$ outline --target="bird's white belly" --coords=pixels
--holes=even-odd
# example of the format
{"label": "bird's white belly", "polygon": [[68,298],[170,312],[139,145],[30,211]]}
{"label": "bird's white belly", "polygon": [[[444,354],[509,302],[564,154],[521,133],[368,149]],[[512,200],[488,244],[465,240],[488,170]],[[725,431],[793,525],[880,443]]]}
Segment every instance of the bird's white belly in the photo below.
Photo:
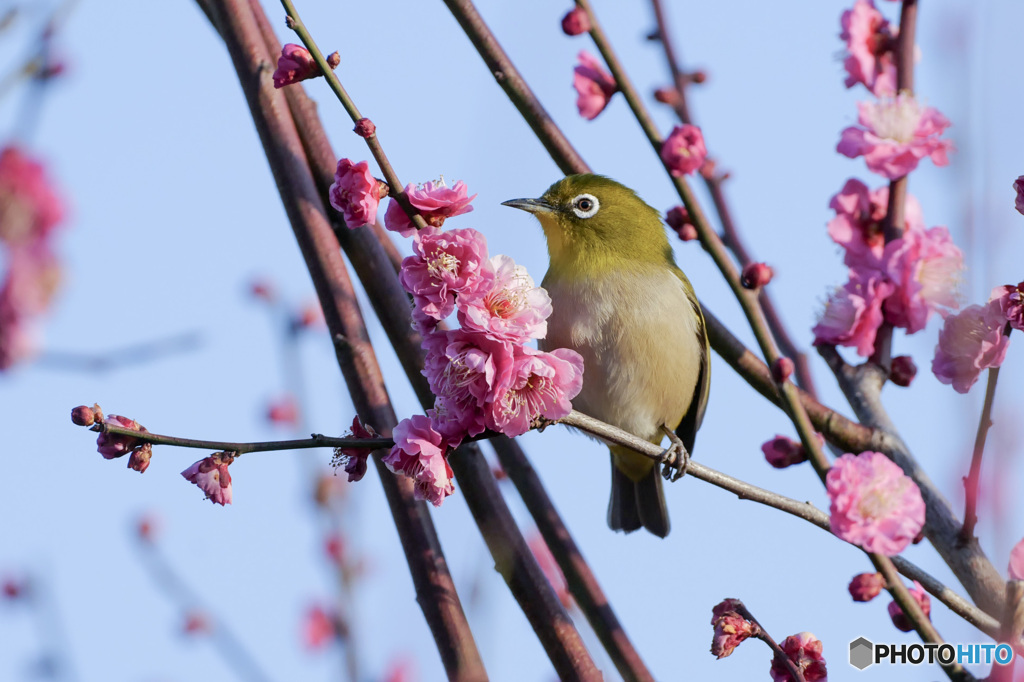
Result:
{"label": "bird's white belly", "polygon": [[583,389],[572,404],[580,411],[646,439],[660,441],[662,423],[674,429],[689,407],[701,366],[701,346],[698,340],[697,320],[682,283],[670,269],[611,273],[601,278],[574,282],[546,282],[553,306],[546,339],[540,342],[545,351],[561,347],[573,348],[584,357]]}

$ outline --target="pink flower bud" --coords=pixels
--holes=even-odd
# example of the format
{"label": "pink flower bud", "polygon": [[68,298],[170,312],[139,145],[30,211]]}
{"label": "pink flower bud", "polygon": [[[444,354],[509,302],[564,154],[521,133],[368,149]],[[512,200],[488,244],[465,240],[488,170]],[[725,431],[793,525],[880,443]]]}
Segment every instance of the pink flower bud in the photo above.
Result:
{"label": "pink flower bud", "polygon": [[747,620],[737,612],[740,602],[735,599],[725,599],[713,608],[711,623],[714,628],[711,653],[719,659],[730,655],[738,645],[748,638],[760,634],[760,628],[755,624]]}
{"label": "pink flower bud", "polygon": [[697,70],[687,75],[689,80],[689,81],[695,84],[702,84],[706,82],[708,77],[706,72],[703,70]]}
{"label": "pink flower bud", "polygon": [[358,120],[354,128],[354,132],[361,137],[368,138],[374,135],[376,128],[374,123],[368,118],[365,117]]}
{"label": "pink flower bud", "polygon": [[268,406],[266,414],[267,420],[273,423],[288,426],[297,425],[299,417],[298,406],[294,398],[289,395],[285,395],[276,400]]}
{"label": "pink flower bud", "polygon": [[158,528],[158,522],[155,516],[149,515],[143,515],[138,521],[136,529],[137,536],[140,541],[145,543],[149,543],[153,542]]}
{"label": "pink flower bud", "polygon": [[[97,451],[107,459],[118,458],[141,446],[143,441],[133,436],[114,434],[102,431],[97,438]],[[134,420],[117,415],[111,415],[105,418],[104,423],[129,429],[143,432],[147,430]]]}
{"label": "pink flower bud", "polygon": [[1013,184],[1013,187],[1016,193],[1015,202],[1015,208],[1019,213],[1024,214],[1024,175],[1017,177]]}
{"label": "pink flower bud", "polygon": [[741,275],[741,284],[744,288],[753,290],[767,285],[771,280],[773,276],[773,269],[765,263],[757,262],[749,264],[743,268]]}
{"label": "pink flower bud", "polygon": [[276,297],[275,287],[269,280],[261,278],[252,282],[250,285],[249,294],[255,298],[271,303],[275,301]]}
{"label": "pink flower bud", "polygon": [[680,101],[680,96],[678,90],[673,87],[663,87],[655,90],[654,95],[655,101],[672,106],[676,106]]}
{"label": "pink flower bud", "polygon": [[307,612],[303,626],[303,639],[308,649],[315,650],[321,649],[339,636],[339,629],[336,615],[315,604]]}
{"label": "pink flower bud", "polygon": [[794,363],[790,358],[783,356],[774,361],[771,367],[771,374],[776,383],[784,383],[793,373],[795,368]]}
{"label": "pink flower bud", "polygon": [[573,85],[577,92],[577,106],[579,114],[587,120],[592,120],[600,114],[618,89],[618,85],[611,74],[605,70],[600,61],[585,51],[579,51],[578,58],[579,63],[574,69],[574,76]]}
{"label": "pink flower bud", "polygon": [[[909,632],[915,628],[897,603],[894,601],[888,605],[888,612],[893,623],[896,628],[904,632]],[[926,617],[930,619],[930,598],[918,581],[914,580],[914,587],[909,588],[909,592],[919,604]]]}
{"label": "pink flower bud", "polygon": [[128,468],[132,469],[140,473],[144,473],[148,467],[152,456],[152,444],[147,442],[140,447],[132,451],[128,463]]}
{"label": "pink flower bud", "polygon": [[5,598],[12,601],[25,597],[29,594],[29,583],[27,579],[21,578],[8,577],[3,581],[2,588],[2,593]]}
{"label": "pink flower bud", "polygon": [[321,71],[309,51],[304,47],[294,44],[285,44],[282,49],[277,68],[273,75],[274,88],[279,88],[321,75]]}
{"label": "pink flower bud", "polygon": [[[806,682],[822,682],[827,680],[826,663],[822,655],[823,643],[808,632],[803,632],[789,637],[779,644],[782,650],[802,674]],[[773,682],[796,682],[791,676],[785,661],[775,657],[772,662],[770,672]]]}
{"label": "pink flower bud", "polygon": [[95,420],[95,414],[91,407],[82,405],[73,409],[71,416],[73,423],[80,426],[90,426],[94,424]]}
{"label": "pink flower bud", "polygon": [[332,533],[325,541],[325,552],[331,562],[337,566],[341,566],[345,557],[345,545],[343,539],[339,533]]}
{"label": "pink flower bud", "polygon": [[337,68],[341,61],[340,54],[336,51],[326,57],[326,61],[329,67],[333,70]]}
{"label": "pink flower bud", "polygon": [[894,384],[903,387],[908,387],[911,383],[916,375],[917,371],[917,367],[912,358],[908,355],[893,357],[891,366],[890,379]]}
{"label": "pink flower bud", "polygon": [[660,156],[673,177],[691,174],[702,166],[707,156],[707,152],[701,130],[696,126],[685,124],[674,128],[662,146]]}
{"label": "pink flower bud", "polygon": [[861,573],[854,577],[849,584],[848,589],[854,601],[861,602],[868,602],[875,598],[885,586],[885,580],[881,573]]}
{"label": "pink flower bud", "polygon": [[801,443],[778,434],[775,438],[762,444],[761,448],[767,462],[774,468],[785,468],[803,462],[807,460],[807,454]]}
{"label": "pink flower bud", "polygon": [[211,623],[204,612],[197,610],[190,610],[186,615],[182,630],[183,634],[188,635],[202,635],[209,634],[212,629]]}
{"label": "pink flower bud", "polygon": [[591,31],[591,25],[588,14],[581,7],[575,7],[564,16],[561,21],[562,31],[569,36],[575,36]]}

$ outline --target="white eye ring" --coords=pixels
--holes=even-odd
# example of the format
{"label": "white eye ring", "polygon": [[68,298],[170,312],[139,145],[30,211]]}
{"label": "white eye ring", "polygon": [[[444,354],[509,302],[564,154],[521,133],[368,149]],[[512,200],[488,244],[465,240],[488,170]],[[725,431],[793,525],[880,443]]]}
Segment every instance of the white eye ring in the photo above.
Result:
{"label": "white eye ring", "polygon": [[600,207],[599,200],[594,196],[590,194],[582,194],[575,197],[572,201],[571,207],[574,214],[581,219],[586,219],[594,216],[598,211]]}

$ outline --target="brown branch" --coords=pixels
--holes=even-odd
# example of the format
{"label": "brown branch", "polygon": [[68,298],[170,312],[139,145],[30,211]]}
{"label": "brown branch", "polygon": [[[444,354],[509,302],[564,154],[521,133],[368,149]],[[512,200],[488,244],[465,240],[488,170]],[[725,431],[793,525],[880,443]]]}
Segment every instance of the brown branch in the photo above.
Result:
{"label": "brown branch", "polygon": [[[249,4],[241,0],[208,0],[206,5],[212,12],[230,53],[296,237],[311,274],[331,334],[348,338],[349,344],[336,344],[336,356],[361,418],[386,434],[396,422],[355,298],[340,251],[282,93],[275,90],[269,80],[273,62]],[[424,502],[414,501],[411,481],[391,475],[378,456],[374,459],[408,560],[419,603],[436,642],[449,679],[483,680],[487,677]]]}
{"label": "brown branch", "polygon": [[786,666],[791,677],[794,682],[806,682],[804,675],[791,658],[785,653],[774,639],[753,615],[741,600],[736,600],[735,606],[736,612],[746,620],[756,626],[755,634],[753,636],[765,642],[773,652],[775,658],[781,660]]}
{"label": "brown branch", "polygon": [[[811,396],[817,398],[807,354],[798,349],[781,318],[767,290],[762,288],[759,292],[759,300],[769,327],[783,354],[794,360],[797,383]],[[651,0],[656,22],[658,39],[663,48],[677,96],[674,100],[673,107],[680,121],[686,124],[693,124],[686,96],[687,87],[692,81],[680,66],[666,20],[661,0]],[[723,178],[710,173],[702,176],[716,210],[723,233],[722,240],[736,257],[742,269],[753,262],[734,221],[723,191]]]}
{"label": "brown branch", "polygon": [[[978,520],[977,509],[980,483],[981,465],[988,432],[992,424],[992,411],[994,399],[1000,368],[996,366],[989,369],[985,396],[981,415],[979,421],[968,476],[964,479],[965,495],[965,510],[964,521],[960,535],[962,541],[969,541],[975,538],[975,528]],[[1011,328],[1008,322],[1005,327],[1007,335]]]}

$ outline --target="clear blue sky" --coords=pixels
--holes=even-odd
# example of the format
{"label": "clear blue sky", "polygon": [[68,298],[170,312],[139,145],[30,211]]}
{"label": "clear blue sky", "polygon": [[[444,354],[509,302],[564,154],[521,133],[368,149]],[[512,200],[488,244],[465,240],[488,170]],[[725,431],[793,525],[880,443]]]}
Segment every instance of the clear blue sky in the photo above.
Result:
{"label": "clear blue sky", "polygon": [[[44,579],[66,626],[70,657],[81,680],[182,680],[233,675],[205,642],[180,637],[178,613],[146,574],[132,544],[133,519],[148,510],[163,518],[162,544],[179,571],[245,641],[272,680],[328,680],[340,674],[338,654],[308,655],[301,647],[298,628],[307,603],[334,594],[298,455],[281,453],[247,457],[233,466],[235,504],[216,509],[177,474],[202,454],[159,448],[143,477],[95,454],[92,435],[69,423],[71,406],[97,401],[109,412],[130,415],[155,432],[248,441],[291,436],[264,423],[263,405],[285,386],[272,327],[244,291],[256,274],[275,279],[292,301],[307,301],[313,294],[226,51],[194,4],[81,1],[58,42],[70,70],[51,92],[31,140],[70,200],[70,219],[59,246],[66,265],[64,286],[44,328],[46,350],[105,354],[136,343],[196,331],[203,343],[191,353],[106,373],[59,371],[34,363],[0,376],[4,473],[0,478],[0,571],[26,569]],[[557,427],[522,441],[637,647],[658,679],[767,679],[768,650],[750,642],[721,662],[709,655],[711,607],[724,597],[741,597],[777,639],[807,629],[823,640],[833,680],[847,679],[846,647],[853,638],[915,642],[890,626],[883,597],[869,604],[851,604],[845,584],[871,565],[861,553],[809,525],[688,478],[668,488],[674,530],[667,540],[612,534],[605,525],[609,473],[603,447]],[[825,231],[829,198],[852,176],[878,186],[862,164],[834,153],[840,130],[856,118],[855,102],[866,93],[843,89],[838,19],[847,2],[762,3],[666,3],[684,62],[707,69],[711,79],[693,94],[693,108],[713,154],[734,174],[726,189],[750,249],[777,269],[771,290],[797,340],[805,347],[827,291],[845,279],[840,257]],[[339,74],[380,137],[404,182],[462,178],[477,196],[474,212],[457,223],[486,233],[492,253],[507,253],[540,278],[548,265],[541,231],[500,201],[539,194],[559,175],[440,2],[339,3],[308,0],[297,4],[320,46],[341,52]],[[1024,171],[1021,94],[1011,65],[1022,64],[1024,6],[1011,0],[969,4],[935,0],[920,7],[918,91],[951,119],[958,150],[945,170],[926,163],[909,180],[929,225],[947,225],[968,256],[965,301],[978,302],[995,285],[1020,281],[1023,220],[1013,209],[1011,182]],[[630,185],[659,210],[678,202],[620,96],[592,123],[577,117],[571,83],[575,54],[589,41],[563,37],[557,23],[568,6],[539,0],[480,3],[482,12],[545,105],[594,169]],[[355,605],[366,680],[378,675],[400,654],[415,657],[422,681],[441,679],[444,673],[420,613],[379,483],[373,470],[357,487],[347,529],[370,565]],[[552,668],[496,572],[458,491],[433,516],[490,675],[496,681],[553,679]],[[922,369],[911,389],[886,388],[885,399],[907,442],[957,508],[981,401],[980,388],[965,397],[938,383],[929,372],[939,321],[895,345]],[[825,492],[808,467],[775,472],[763,460],[758,446],[776,433],[793,434],[781,412],[761,400],[716,356],[709,409],[694,453],[702,463],[827,509]],[[1013,341],[997,396],[996,431],[986,463],[987,502],[1004,489],[1004,513],[996,518],[986,503],[981,528],[984,547],[1001,571],[1024,525],[1009,496],[1022,482],[1017,426],[1024,363]],[[636,83],[647,93],[667,80],[662,55],[642,38],[653,25],[647,3],[596,2],[596,9]],[[325,334],[302,343],[311,429],[341,433],[353,413]],[[752,346],[741,313],[711,262],[695,244],[677,245],[677,257],[706,304]],[[22,679],[40,641],[25,612],[0,607],[0,679]],[[322,81],[309,85],[340,156],[367,158],[365,147]],[[375,322],[373,333],[398,412],[407,415],[419,409]],[[932,618],[949,641],[984,641],[937,603]],[[945,581],[953,578],[926,542],[906,554]],[[814,372],[825,403],[845,407],[825,365],[815,358]],[[872,669],[863,680],[936,679],[941,672]],[[0,102],[3,135],[15,132],[19,95]],[[0,56],[9,67],[26,47],[8,40]],[[617,678],[583,624],[584,635],[610,679]],[[510,488],[509,505],[526,525],[529,517]],[[265,5],[287,43],[279,5]],[[673,124],[667,109],[654,110],[664,132]],[[45,2],[35,2],[29,20],[39,22]],[[892,19],[899,3],[879,2]]]}

